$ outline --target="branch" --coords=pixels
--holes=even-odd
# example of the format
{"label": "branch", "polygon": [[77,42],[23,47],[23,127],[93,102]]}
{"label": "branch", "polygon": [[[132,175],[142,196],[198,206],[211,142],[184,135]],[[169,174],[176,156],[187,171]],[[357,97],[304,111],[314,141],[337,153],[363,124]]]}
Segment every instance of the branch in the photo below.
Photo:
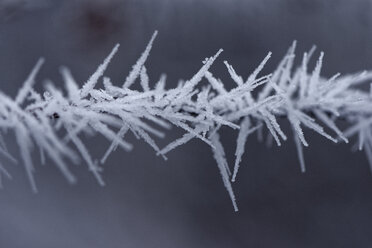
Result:
{"label": "branch", "polygon": [[[282,130],[278,120],[288,120],[293,130],[292,135],[297,148],[302,172],[306,171],[302,147],[308,145],[303,131],[304,127],[312,130],[333,142],[348,142],[348,138],[355,135],[358,139],[357,147],[365,151],[372,167],[372,93],[361,90],[359,86],[372,78],[372,71],[341,76],[337,74],[329,79],[320,76],[323,59],[322,52],[313,71],[308,72],[308,64],[314,49],[303,55],[301,64],[296,68],[294,64],[296,42],[292,45],[273,73],[262,76],[258,76],[271,56],[270,52],[245,81],[228,62],[224,62],[230,75],[236,86],[232,89],[226,89],[224,84],[210,72],[210,68],[222,51],[221,49],[213,56],[204,60],[200,69],[189,81],[180,81],[177,87],[169,89],[164,88],[166,79],[163,74],[153,88],[150,83],[145,64],[157,32],[155,32],[144,52],[132,69],[122,86],[115,86],[108,77],[103,77],[106,68],[118,49],[118,44],[82,87],[77,84],[67,68],[61,68],[61,73],[65,83],[66,94],[49,83],[42,96],[33,89],[36,74],[44,60],[38,62],[14,100],[0,91],[0,154],[11,161],[15,161],[8,151],[2,137],[9,130],[14,131],[24,165],[33,190],[37,190],[33,176],[34,168],[31,158],[34,146],[40,150],[41,160],[44,164],[45,156],[49,157],[71,183],[77,181],[69,169],[68,162],[78,163],[83,159],[100,184],[104,185],[100,166],[117,147],[129,152],[134,146],[126,140],[125,135],[130,132],[153,148],[157,154],[166,159],[167,153],[195,138],[199,139],[211,147],[225,186],[232,200],[235,211],[238,210],[231,184],[237,177],[247,138],[254,132],[262,133],[263,127],[267,128],[269,137],[279,146],[289,138]],[[238,130],[237,143],[233,173],[228,165],[218,132],[223,125]],[[80,137],[81,133],[100,134],[112,143],[100,161],[92,157]],[[179,127],[186,133],[163,148],[158,147],[154,138],[163,138],[166,131],[173,126]],[[342,119],[348,126],[346,131],[339,130],[336,123]],[[129,89],[136,81],[140,81],[141,91]],[[0,165],[0,173],[10,177],[4,167]],[[324,131],[324,127],[333,132],[333,137]],[[96,87],[101,80],[103,87]]]}

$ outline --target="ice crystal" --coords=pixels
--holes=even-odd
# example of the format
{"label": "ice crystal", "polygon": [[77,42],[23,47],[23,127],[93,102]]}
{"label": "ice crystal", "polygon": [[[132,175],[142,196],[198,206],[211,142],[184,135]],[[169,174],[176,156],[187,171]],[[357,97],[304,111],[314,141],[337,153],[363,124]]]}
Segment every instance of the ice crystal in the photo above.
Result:
{"label": "ice crystal", "polygon": [[[289,136],[282,131],[281,123],[287,119],[293,131],[293,137],[299,158],[301,171],[305,173],[305,163],[303,147],[309,145],[305,137],[304,128],[309,129],[336,143],[340,141],[347,143],[350,136],[357,136],[357,148],[364,150],[372,168],[372,93],[361,90],[359,84],[368,82],[372,77],[372,71],[341,76],[337,74],[328,79],[320,76],[324,55],[322,51],[312,72],[307,71],[310,59],[314,53],[315,47],[303,55],[302,61],[298,67],[294,68],[296,42],[295,41],[272,74],[258,76],[272,55],[268,54],[251,74],[244,80],[227,61],[224,61],[235,87],[231,89],[226,89],[223,82],[210,72],[211,67],[223,50],[204,60],[200,69],[188,80],[182,81],[174,88],[165,88],[166,78],[163,74],[155,84],[151,84],[145,64],[157,34],[156,31],[144,51],[122,84],[116,85],[103,73],[120,46],[116,45],[108,56],[87,81],[80,87],[66,67],[61,67],[60,71],[65,84],[66,93],[54,87],[52,83],[47,84],[44,94],[40,94],[33,89],[37,73],[43,64],[43,59],[39,60],[14,99],[0,92],[0,155],[12,162],[17,163],[16,159],[9,153],[2,136],[9,130],[14,131],[20,155],[33,190],[37,190],[33,174],[35,170],[31,155],[37,147],[40,153],[42,164],[48,156],[71,183],[77,181],[69,169],[69,162],[79,163],[81,157],[100,184],[104,185],[100,165],[106,161],[109,155],[119,147],[128,152],[134,147],[126,138],[126,134],[130,132],[153,148],[157,154],[166,158],[167,153],[195,138],[199,139],[208,145],[212,151],[225,186],[233,203],[234,209],[238,210],[231,182],[236,180],[248,137],[257,130],[258,137],[262,137],[263,126],[267,128],[269,141],[274,140],[279,147]],[[221,126],[237,129],[238,133],[234,167],[231,173],[219,134]],[[111,144],[100,160],[92,156],[81,138],[82,133],[99,134],[109,140]],[[162,148],[157,145],[156,138],[164,138],[166,130],[173,126],[183,129],[185,134]],[[350,127],[343,132],[337,125],[339,120],[343,120]],[[0,184],[2,175],[11,178],[4,166],[0,164]],[[130,89],[138,80],[142,90]],[[327,133],[324,128],[333,132],[334,137]]]}

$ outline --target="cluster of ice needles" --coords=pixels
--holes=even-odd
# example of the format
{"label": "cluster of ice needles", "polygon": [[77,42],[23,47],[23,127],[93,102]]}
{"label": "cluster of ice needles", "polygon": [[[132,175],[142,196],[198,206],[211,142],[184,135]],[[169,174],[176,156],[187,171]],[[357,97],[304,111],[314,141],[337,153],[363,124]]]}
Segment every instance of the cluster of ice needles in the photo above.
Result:
{"label": "cluster of ice needles", "polygon": [[[301,170],[305,171],[303,147],[309,146],[303,132],[303,128],[311,129],[332,142],[347,142],[350,136],[357,135],[357,148],[364,150],[372,165],[372,92],[364,91],[357,86],[372,79],[372,71],[342,76],[337,74],[330,78],[320,76],[323,57],[321,52],[314,69],[309,72],[308,63],[314,52],[314,48],[303,55],[302,61],[298,67],[294,67],[296,42],[292,45],[273,73],[259,77],[260,72],[271,56],[270,52],[247,79],[243,79],[228,62],[224,62],[229,73],[236,86],[232,89],[226,89],[223,83],[210,72],[210,68],[222,51],[221,49],[213,56],[204,60],[200,69],[191,79],[179,82],[177,87],[169,89],[165,87],[166,78],[163,74],[154,85],[150,84],[145,64],[157,33],[155,32],[145,50],[133,67],[123,83],[114,85],[109,78],[104,76],[104,72],[119,46],[117,44],[110,54],[85,83],[80,88],[67,68],[61,68],[61,73],[65,83],[65,91],[58,89],[49,83],[42,95],[34,90],[35,77],[43,63],[42,59],[38,61],[14,100],[0,91],[0,153],[11,161],[16,162],[15,158],[8,152],[3,137],[9,130],[14,132],[20,154],[33,190],[37,191],[33,175],[34,169],[31,155],[35,147],[39,150],[43,164],[47,156],[71,183],[77,181],[69,169],[70,162],[78,163],[82,158],[99,183],[103,185],[100,166],[117,147],[129,152],[133,146],[125,138],[128,132],[143,140],[155,150],[157,155],[165,157],[167,153],[195,138],[199,139],[209,145],[212,150],[225,186],[231,198],[235,210],[238,210],[231,182],[235,182],[248,136],[255,132],[261,133],[266,126],[270,138],[279,146],[289,137],[281,129],[279,118],[288,121],[293,131],[291,137],[296,144]],[[112,143],[100,160],[93,159],[81,138],[82,133],[100,134]],[[227,126],[238,131],[234,165],[231,171],[225,156],[224,149],[219,137],[219,131],[222,126]],[[184,129],[185,134],[163,148],[158,147],[154,139],[164,137],[164,131],[174,126]],[[340,119],[348,125],[348,129],[342,132],[335,123]],[[140,84],[142,91],[130,89],[137,80]],[[1,174],[10,177],[4,166],[0,166]],[[326,134],[324,127],[331,132]]]}

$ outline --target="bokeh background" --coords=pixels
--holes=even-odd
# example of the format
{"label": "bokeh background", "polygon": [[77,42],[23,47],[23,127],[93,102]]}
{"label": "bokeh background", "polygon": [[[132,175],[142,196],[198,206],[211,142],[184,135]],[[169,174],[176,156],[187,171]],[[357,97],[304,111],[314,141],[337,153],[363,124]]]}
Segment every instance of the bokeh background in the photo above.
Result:
{"label": "bokeh background", "polygon": [[[10,164],[3,160],[14,179],[4,181],[4,187],[0,192],[0,248],[77,247],[81,248],[118,247],[360,247],[372,247],[372,178],[367,161],[362,152],[352,153],[349,145],[335,145],[307,130],[310,147],[304,150],[308,171],[301,175],[294,145],[290,140],[281,147],[268,148],[253,136],[248,142],[238,180],[233,184],[240,210],[235,214],[208,146],[196,140],[170,153],[167,161],[163,161],[145,144],[129,137],[136,146],[132,153],[117,150],[105,164],[104,178],[108,186],[100,187],[83,164],[72,169],[80,181],[71,187],[51,163],[43,167],[35,154],[36,176],[39,194],[32,193],[22,166]],[[107,73],[117,83],[122,82],[144,48],[155,29],[160,31],[147,66],[151,78],[155,81],[163,71],[167,73],[169,86],[175,86],[179,78],[188,79],[199,69],[204,58],[213,54],[221,47],[225,50],[212,69],[213,73],[224,80],[229,88],[232,84],[221,61],[228,59],[245,78],[270,50],[274,55],[264,72],[271,72],[294,39],[298,41],[298,54],[315,44],[326,53],[323,74],[328,77],[338,72],[347,73],[372,68],[372,0],[245,0],[88,0],[84,1],[22,0],[0,0],[0,89],[13,97],[40,55],[46,58],[46,63],[38,77],[38,88],[42,89],[43,79],[51,79],[57,86],[62,87],[62,81],[58,71],[60,65],[67,65],[81,84],[85,81],[116,43],[122,44]],[[231,165],[237,133],[224,128],[222,138]],[[98,137],[87,140],[92,154],[100,159],[109,143]],[[174,129],[160,145],[164,145],[182,133]],[[13,139],[10,135],[7,142],[14,155],[18,153]]]}

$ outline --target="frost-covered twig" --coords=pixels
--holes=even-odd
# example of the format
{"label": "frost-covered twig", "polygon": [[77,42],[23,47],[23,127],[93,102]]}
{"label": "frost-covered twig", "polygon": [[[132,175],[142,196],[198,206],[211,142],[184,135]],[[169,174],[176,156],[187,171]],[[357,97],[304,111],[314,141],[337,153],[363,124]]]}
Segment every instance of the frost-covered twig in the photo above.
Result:
{"label": "frost-covered twig", "polygon": [[[69,169],[68,162],[78,163],[82,158],[100,184],[104,184],[100,166],[117,147],[129,152],[133,147],[124,136],[130,132],[150,145],[158,154],[165,158],[167,153],[195,138],[199,139],[211,147],[224,183],[233,203],[234,209],[238,210],[231,183],[235,181],[249,135],[266,127],[270,136],[279,147],[288,135],[283,132],[278,119],[287,119],[293,130],[293,138],[296,145],[302,172],[306,171],[302,146],[309,146],[303,131],[304,127],[312,130],[333,142],[347,142],[350,136],[357,135],[358,141],[357,148],[365,150],[372,169],[372,93],[361,90],[357,86],[372,79],[372,71],[342,76],[338,74],[328,79],[320,76],[323,58],[321,53],[313,70],[309,72],[308,65],[315,48],[304,54],[300,66],[294,69],[295,49],[295,41],[274,72],[268,75],[258,76],[272,54],[267,55],[255,70],[244,80],[228,62],[224,62],[230,75],[236,86],[232,89],[226,89],[224,84],[210,72],[210,68],[222,51],[203,61],[203,65],[190,80],[180,81],[177,87],[169,89],[164,87],[166,79],[163,74],[155,84],[150,84],[145,63],[157,33],[155,32],[144,52],[135,64],[123,83],[115,84],[104,73],[110,61],[119,48],[118,44],[87,81],[80,88],[67,68],[62,67],[61,72],[66,88],[66,92],[56,88],[50,83],[46,85],[46,91],[41,95],[34,90],[35,77],[44,60],[40,59],[14,100],[0,92],[0,154],[14,163],[16,159],[7,151],[3,136],[9,130],[14,131],[22,159],[33,190],[37,191],[33,176],[34,168],[31,157],[33,150],[38,147],[43,164],[47,155],[52,160],[70,182],[75,182],[75,178]],[[218,132],[223,125],[238,130],[235,167],[229,168]],[[112,143],[100,161],[92,157],[81,138],[82,133],[100,134]],[[174,126],[184,129],[185,134],[163,148],[158,147],[154,138],[163,138],[166,130]],[[349,127],[346,131],[340,130],[335,123],[340,119],[344,120]],[[141,84],[141,91],[129,88],[137,81]],[[0,163],[0,174],[11,177]],[[324,131],[324,127],[333,132],[334,137]]]}

